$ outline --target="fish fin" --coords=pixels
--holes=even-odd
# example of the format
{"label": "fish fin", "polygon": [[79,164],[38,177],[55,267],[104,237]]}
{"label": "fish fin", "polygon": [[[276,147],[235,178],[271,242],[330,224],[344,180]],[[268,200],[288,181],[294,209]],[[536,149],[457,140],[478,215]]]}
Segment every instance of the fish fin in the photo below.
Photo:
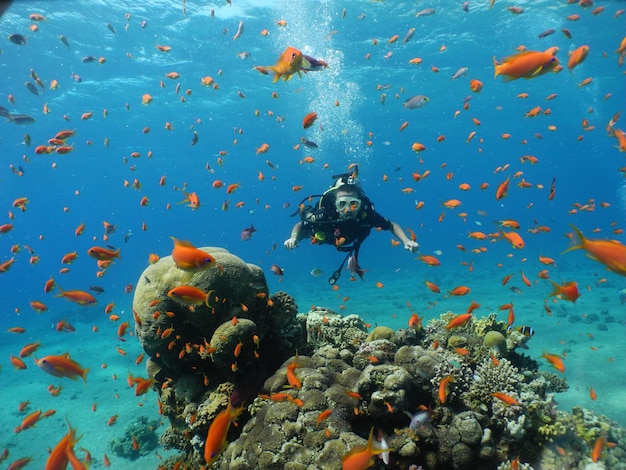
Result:
{"label": "fish fin", "polygon": [[502,64],[507,63],[516,59],[530,54],[535,53],[535,51],[530,51],[526,50],[512,55],[507,57],[502,60]]}
{"label": "fish fin", "polygon": [[542,66],[539,66],[530,76],[530,78],[540,75],[542,71],[544,68],[543,64]]}
{"label": "fish fin", "polygon": [[498,64],[498,63],[495,56],[492,57],[492,58],[494,69],[494,80],[499,74],[499,70],[500,64]]}
{"label": "fish fin", "polygon": [[187,284],[191,279],[195,273],[187,271],[183,271],[183,273],[180,282],[181,285]]}
{"label": "fish fin", "polygon": [[180,246],[194,248],[196,247],[190,242],[186,240],[181,240],[177,239],[174,237],[170,236],[170,237],[173,241],[176,247],[177,246]]}
{"label": "fish fin", "polygon": [[275,66],[263,66],[263,68],[269,72],[273,72],[274,74],[273,83],[275,83],[278,81],[282,74],[279,72]]}
{"label": "fish fin", "polygon": [[301,68],[305,70],[310,70],[312,67],[312,65],[310,61],[307,57],[308,56],[303,55],[302,59],[302,63]]}
{"label": "fish fin", "polygon": [[214,307],[210,305],[209,300],[209,299],[211,295],[214,291],[213,288],[206,293],[205,304],[208,308],[213,309]]}
{"label": "fish fin", "polygon": [[579,244],[575,245],[572,246],[568,248],[561,253],[562,254],[579,249],[584,249],[584,244],[586,240],[584,236],[580,230],[575,226],[573,224],[569,224],[579,238]]}

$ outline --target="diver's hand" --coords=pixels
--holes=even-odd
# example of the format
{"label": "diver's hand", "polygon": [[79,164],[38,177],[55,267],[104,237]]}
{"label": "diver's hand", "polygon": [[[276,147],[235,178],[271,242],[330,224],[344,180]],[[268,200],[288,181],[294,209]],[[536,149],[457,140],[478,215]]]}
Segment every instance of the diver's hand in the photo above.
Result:
{"label": "diver's hand", "polygon": [[296,238],[294,237],[292,237],[284,241],[284,244],[285,248],[291,250],[297,247],[298,246],[298,242]]}
{"label": "diver's hand", "polygon": [[419,245],[417,242],[410,240],[409,241],[405,243],[404,248],[412,253],[413,253],[419,249]]}

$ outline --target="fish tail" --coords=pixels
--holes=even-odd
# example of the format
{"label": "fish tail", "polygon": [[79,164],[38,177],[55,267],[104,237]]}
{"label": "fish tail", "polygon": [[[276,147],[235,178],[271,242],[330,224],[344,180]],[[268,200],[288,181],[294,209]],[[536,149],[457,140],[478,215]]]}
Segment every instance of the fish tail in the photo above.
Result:
{"label": "fish tail", "polygon": [[85,384],[86,384],[86,378],[87,374],[90,370],[90,368],[87,368],[83,369],[80,375],[82,378]]}
{"label": "fish tail", "polygon": [[554,288],[554,289],[552,293],[548,295],[548,297],[552,297],[557,296],[561,293],[561,286],[553,281],[551,280],[549,280],[552,284]]}
{"label": "fish tail", "polygon": [[498,64],[495,56],[493,56],[492,59],[494,67],[494,80],[499,74],[499,67],[500,65]]}
{"label": "fish tail", "polygon": [[215,308],[211,305],[210,306],[209,300],[211,295],[214,291],[213,289],[211,290],[210,290],[206,293],[205,302],[204,302],[207,307],[211,309]]}
{"label": "fish tail", "polygon": [[561,253],[562,254],[579,249],[584,249],[584,244],[585,246],[586,239],[582,233],[575,225],[571,224],[569,224],[572,228],[578,237],[579,239],[579,244],[574,245],[568,248]]}
{"label": "fish tail", "polygon": [[58,289],[60,293],[55,295],[54,298],[63,297],[65,292],[55,281],[55,285]]}

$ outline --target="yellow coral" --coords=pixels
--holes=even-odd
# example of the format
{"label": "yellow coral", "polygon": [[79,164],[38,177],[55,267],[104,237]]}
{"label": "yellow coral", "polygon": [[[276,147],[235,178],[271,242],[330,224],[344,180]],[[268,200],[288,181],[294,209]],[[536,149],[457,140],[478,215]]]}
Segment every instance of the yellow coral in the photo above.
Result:
{"label": "yellow coral", "polygon": [[552,442],[555,437],[566,434],[567,429],[562,423],[557,421],[552,423],[539,426],[538,432],[547,442]]}

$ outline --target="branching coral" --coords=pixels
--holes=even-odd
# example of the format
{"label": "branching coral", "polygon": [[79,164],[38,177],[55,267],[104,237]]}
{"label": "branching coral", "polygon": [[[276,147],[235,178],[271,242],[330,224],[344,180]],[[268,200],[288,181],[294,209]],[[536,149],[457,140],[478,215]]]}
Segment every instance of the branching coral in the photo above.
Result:
{"label": "branching coral", "polygon": [[500,400],[493,398],[492,393],[497,392],[502,393],[517,399],[523,377],[519,372],[517,368],[512,365],[511,362],[504,358],[499,359],[497,364],[490,358],[485,358],[477,367],[474,375],[469,386],[469,390],[463,397],[464,402],[468,408],[478,411],[486,411],[491,403],[493,407],[494,418],[513,418],[521,411],[520,407],[507,405]]}

